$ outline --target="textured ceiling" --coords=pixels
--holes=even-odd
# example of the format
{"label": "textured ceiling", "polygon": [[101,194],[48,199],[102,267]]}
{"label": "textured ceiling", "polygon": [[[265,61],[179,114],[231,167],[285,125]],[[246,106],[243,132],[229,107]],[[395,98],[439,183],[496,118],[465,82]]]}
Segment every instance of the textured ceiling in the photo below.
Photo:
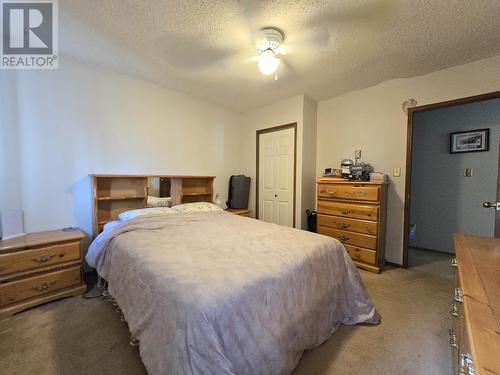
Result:
{"label": "textured ceiling", "polygon": [[[414,76],[500,54],[500,0],[344,0],[330,1],[310,0],[276,1],[180,0],[176,1],[154,0],[61,0],[60,5],[60,50],[64,53],[163,85],[169,88],[237,110],[242,111],[296,95],[305,94],[317,101],[394,78]],[[278,71],[279,80],[261,74],[250,57],[255,56],[255,38],[259,30],[266,26],[275,26],[284,31],[288,53]]]}

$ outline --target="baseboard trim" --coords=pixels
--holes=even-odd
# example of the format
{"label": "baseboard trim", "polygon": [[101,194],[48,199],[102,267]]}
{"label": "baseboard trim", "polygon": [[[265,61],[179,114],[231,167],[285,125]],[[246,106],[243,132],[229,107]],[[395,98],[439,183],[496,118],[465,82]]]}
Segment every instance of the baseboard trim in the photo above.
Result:
{"label": "baseboard trim", "polygon": [[409,250],[414,249],[418,250],[429,251],[438,253],[452,256],[456,254],[454,253],[448,252],[441,250],[432,249],[428,248],[424,248],[415,246],[409,246]]}

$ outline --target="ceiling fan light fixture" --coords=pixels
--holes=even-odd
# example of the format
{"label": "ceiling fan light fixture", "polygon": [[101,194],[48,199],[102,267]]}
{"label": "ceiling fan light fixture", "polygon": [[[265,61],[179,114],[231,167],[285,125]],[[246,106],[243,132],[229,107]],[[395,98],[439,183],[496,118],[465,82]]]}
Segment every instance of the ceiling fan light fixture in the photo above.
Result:
{"label": "ceiling fan light fixture", "polygon": [[276,58],[272,50],[270,49],[269,49],[260,54],[260,58],[259,56],[258,67],[261,73],[265,75],[269,75],[275,72],[278,68],[280,63],[280,59]]}
{"label": "ceiling fan light fixture", "polygon": [[275,73],[280,65],[280,61],[279,57],[280,53],[286,54],[286,49],[283,45],[284,38],[282,32],[278,29],[269,27],[261,30],[261,39],[257,46],[257,50],[259,54],[258,67],[261,73],[265,75],[269,75]]}

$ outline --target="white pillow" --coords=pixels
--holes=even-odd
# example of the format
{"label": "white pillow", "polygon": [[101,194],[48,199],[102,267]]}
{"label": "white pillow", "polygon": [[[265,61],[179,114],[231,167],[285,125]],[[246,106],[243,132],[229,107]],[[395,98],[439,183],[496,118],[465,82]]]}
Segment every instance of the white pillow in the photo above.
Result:
{"label": "white pillow", "polygon": [[150,214],[177,214],[178,212],[168,207],[155,207],[151,208],[148,208],[131,210],[123,212],[119,214],[119,220],[124,221],[126,221],[134,218],[140,216]]}
{"label": "white pillow", "polygon": [[214,204],[207,202],[196,202],[192,203],[187,203],[174,206],[171,208],[174,210],[185,213],[204,212],[211,212],[224,211],[220,207]]}
{"label": "white pillow", "polygon": [[171,197],[162,197],[148,196],[147,199],[147,206],[150,207],[171,207]]}

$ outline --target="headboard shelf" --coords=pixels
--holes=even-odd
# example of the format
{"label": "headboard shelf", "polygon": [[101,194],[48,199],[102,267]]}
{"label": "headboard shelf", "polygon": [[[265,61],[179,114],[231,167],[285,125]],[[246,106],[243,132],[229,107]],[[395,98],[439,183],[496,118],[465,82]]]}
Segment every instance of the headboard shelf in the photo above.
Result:
{"label": "headboard shelf", "polygon": [[147,197],[143,195],[123,195],[121,196],[101,196],[97,198],[99,201],[114,200],[120,200],[139,199],[143,199]]}
{"label": "headboard shelf", "polygon": [[213,182],[215,178],[214,176],[160,176],[160,197],[166,197],[170,196],[172,200],[172,205],[195,202],[211,202],[213,199]]}
{"label": "headboard shelf", "polygon": [[93,233],[95,238],[102,231],[105,224],[118,219],[118,215],[123,212],[134,209],[144,208],[147,206],[148,186],[148,179],[153,178],[159,178],[159,193],[160,197],[172,197],[172,205],[191,202],[211,202],[213,198],[213,182],[216,176],[181,176],[159,175],[91,174],[93,190]]}

